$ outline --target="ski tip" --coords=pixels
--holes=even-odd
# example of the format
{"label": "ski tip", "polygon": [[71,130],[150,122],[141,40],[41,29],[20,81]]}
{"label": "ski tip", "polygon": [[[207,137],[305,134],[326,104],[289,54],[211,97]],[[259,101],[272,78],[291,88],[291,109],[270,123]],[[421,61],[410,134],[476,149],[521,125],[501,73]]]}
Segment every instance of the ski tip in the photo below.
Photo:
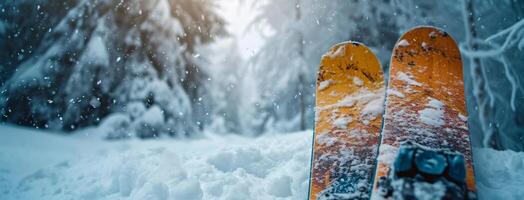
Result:
{"label": "ski tip", "polygon": [[[440,37],[441,38],[445,38],[445,40],[449,40],[451,42],[452,46],[456,46],[458,47],[456,42],[452,36],[449,33],[442,29],[437,27],[431,26],[419,26],[412,28],[405,32],[396,42],[394,47],[395,49],[399,47],[408,47],[410,43],[408,39],[412,39],[415,38],[414,35],[423,40],[427,39],[430,40],[434,40]],[[423,41],[418,41],[421,42]]]}
{"label": "ski tip", "polygon": [[319,73],[317,79],[317,84],[322,91],[330,80],[336,80],[346,82],[349,77],[357,77],[352,80],[358,80],[347,83],[356,87],[360,87],[368,84],[369,83],[383,82],[383,75],[380,62],[375,55],[372,50],[362,43],[353,41],[347,41],[333,45],[321,58]]}
{"label": "ski tip", "polygon": [[347,41],[338,43],[330,47],[328,51],[321,57],[321,64],[329,60],[340,60],[338,59],[353,61],[353,59],[360,60],[364,53],[366,57],[372,57],[374,61],[378,61],[373,51],[363,43],[354,41]]}
{"label": "ski tip", "polygon": [[354,47],[362,47],[368,51],[372,53],[373,53],[371,49],[364,44],[360,42],[350,40],[350,41],[341,42],[334,45],[329,48],[328,52],[323,55],[322,58],[323,58],[326,56],[333,57],[339,55],[337,56],[342,56],[344,52],[342,52],[338,49],[343,48],[345,48],[353,46]]}
{"label": "ski tip", "polygon": [[[397,41],[395,44],[390,61],[390,67],[396,62],[404,63],[402,62],[406,60],[405,64],[411,67],[417,64],[413,59],[420,61],[420,59],[427,58],[428,54],[440,55],[448,59],[451,59],[459,62],[454,64],[454,66],[459,66],[462,70],[462,61],[459,47],[450,34],[439,28],[430,26],[419,26],[405,32]],[[460,72],[460,76],[462,76],[462,72]]]}
{"label": "ski tip", "polygon": [[346,45],[350,44],[356,46],[362,46],[360,45],[365,46],[366,46],[366,45],[360,42],[356,41],[349,40],[349,41],[342,42],[334,45],[334,46],[341,45]]}

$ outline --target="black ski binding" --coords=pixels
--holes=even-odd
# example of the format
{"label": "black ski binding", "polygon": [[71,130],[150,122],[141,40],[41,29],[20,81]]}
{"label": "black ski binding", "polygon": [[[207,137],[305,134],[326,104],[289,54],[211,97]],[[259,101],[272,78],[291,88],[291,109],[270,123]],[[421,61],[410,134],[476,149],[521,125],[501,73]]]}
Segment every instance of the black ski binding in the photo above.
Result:
{"label": "black ski binding", "polygon": [[426,198],[432,195],[430,199],[454,199],[469,200],[476,199],[475,193],[468,191],[466,184],[466,169],[465,160],[463,156],[459,154],[444,150],[436,150],[428,149],[410,142],[407,142],[400,145],[397,156],[390,171],[388,176],[381,176],[378,182],[378,188],[381,196],[385,198],[398,199],[418,199],[422,197]]}

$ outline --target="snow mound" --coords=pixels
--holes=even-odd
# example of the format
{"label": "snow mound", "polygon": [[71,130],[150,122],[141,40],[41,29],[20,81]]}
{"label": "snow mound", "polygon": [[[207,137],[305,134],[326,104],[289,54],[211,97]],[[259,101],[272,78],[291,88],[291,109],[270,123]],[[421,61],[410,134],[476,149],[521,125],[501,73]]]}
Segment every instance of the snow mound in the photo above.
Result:
{"label": "snow mound", "polygon": [[474,148],[475,171],[477,184],[478,195],[479,199],[508,199],[515,200],[524,199],[524,190],[521,189],[524,184],[524,152],[516,152],[508,150],[504,151],[499,151],[486,148]]}
{"label": "snow mound", "polygon": [[312,131],[302,132],[256,138],[247,138],[230,136],[209,138],[198,140],[175,140],[168,138],[153,140],[140,140],[136,139],[112,142],[85,135],[98,135],[91,130],[68,137],[9,127],[0,127],[0,199],[305,199],[307,194]]}

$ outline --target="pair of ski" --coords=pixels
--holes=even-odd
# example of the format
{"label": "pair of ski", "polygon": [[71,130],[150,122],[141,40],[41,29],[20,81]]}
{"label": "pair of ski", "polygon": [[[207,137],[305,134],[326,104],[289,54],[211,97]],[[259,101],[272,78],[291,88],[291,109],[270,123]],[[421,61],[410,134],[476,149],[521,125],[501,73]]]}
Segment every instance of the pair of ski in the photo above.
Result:
{"label": "pair of ski", "polygon": [[459,49],[453,39],[444,31],[431,27],[419,27],[406,32],[396,44],[391,59],[387,92],[379,62],[371,50],[362,44],[354,42],[341,43],[334,46],[322,57],[317,82],[315,129],[311,170],[309,199],[396,199],[475,199],[475,187],[471,149],[468,131],[461,58]]}

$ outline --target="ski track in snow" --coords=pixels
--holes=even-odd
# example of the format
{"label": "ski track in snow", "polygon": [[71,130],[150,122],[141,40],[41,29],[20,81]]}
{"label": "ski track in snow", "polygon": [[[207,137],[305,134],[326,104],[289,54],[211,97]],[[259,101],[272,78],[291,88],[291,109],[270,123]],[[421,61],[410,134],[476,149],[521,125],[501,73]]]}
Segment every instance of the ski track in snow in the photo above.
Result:
{"label": "ski track in snow", "polygon": [[[305,199],[307,195],[311,144],[311,131],[283,134],[271,134],[254,139],[235,136],[219,136],[208,134],[210,138],[197,140],[175,140],[168,138],[142,141],[136,140],[107,141],[101,140],[96,132],[88,130],[81,131],[71,136],[64,136],[33,130],[8,126],[0,126],[0,199],[187,199]],[[498,151],[490,149],[474,148],[475,168],[479,199],[524,199],[524,192],[521,188],[524,183],[524,152]]]}

